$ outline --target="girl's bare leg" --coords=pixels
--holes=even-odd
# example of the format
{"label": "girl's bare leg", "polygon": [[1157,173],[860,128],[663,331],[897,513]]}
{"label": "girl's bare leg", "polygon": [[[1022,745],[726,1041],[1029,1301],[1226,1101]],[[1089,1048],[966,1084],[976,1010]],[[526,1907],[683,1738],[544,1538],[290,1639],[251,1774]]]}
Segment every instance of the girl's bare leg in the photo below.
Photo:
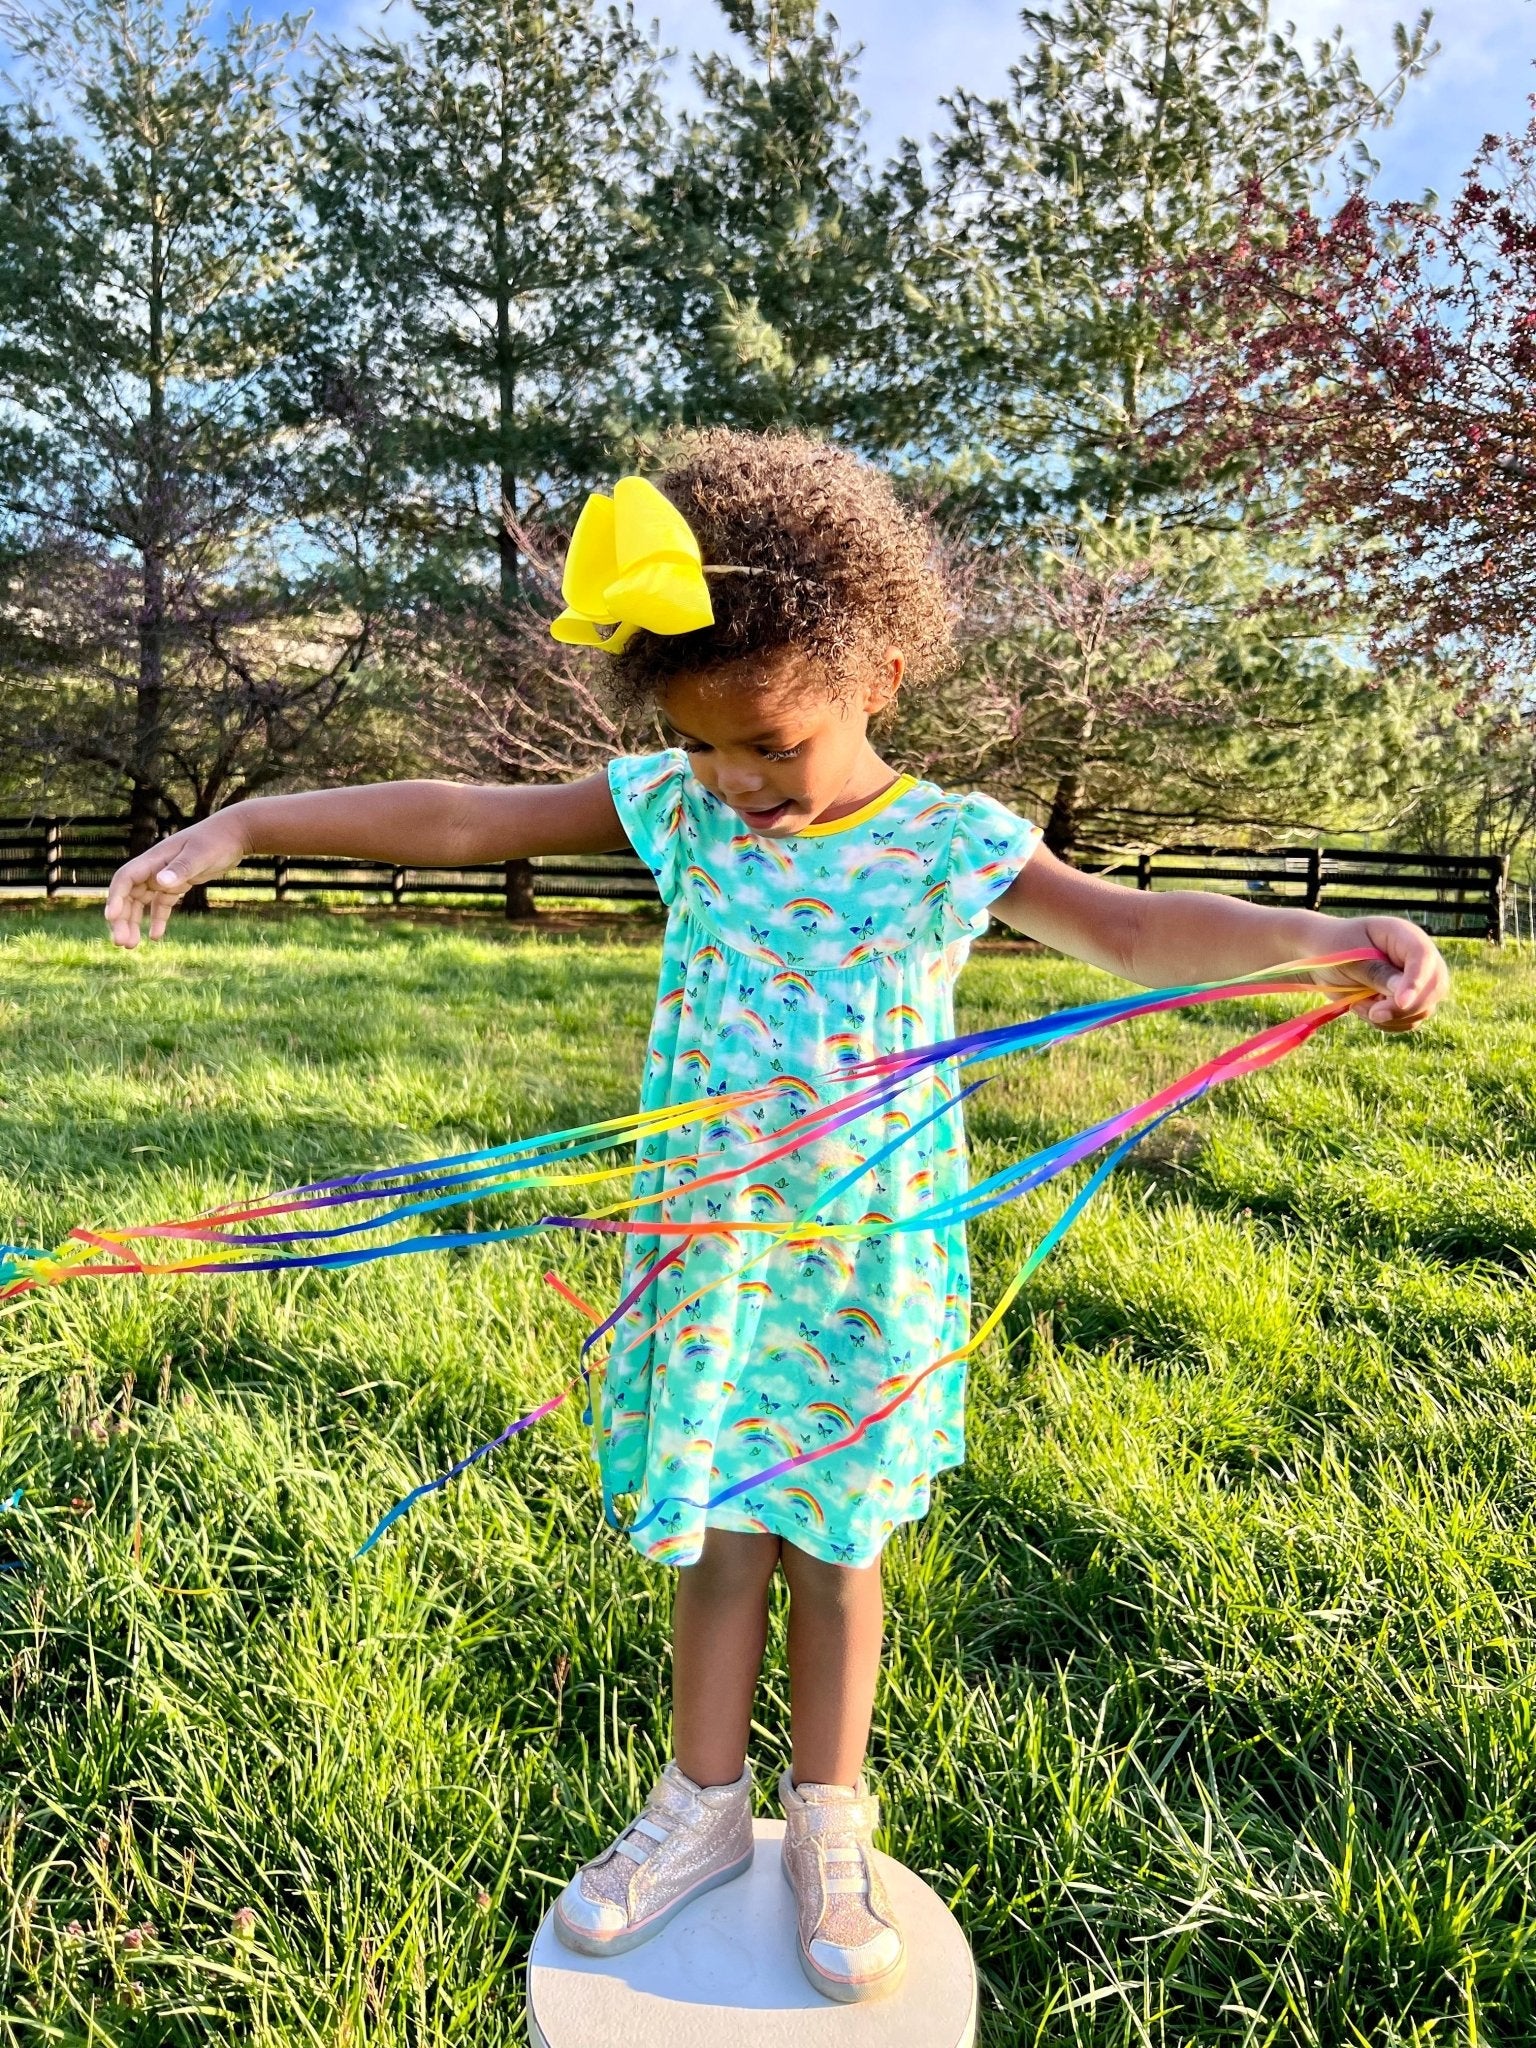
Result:
{"label": "girl's bare leg", "polygon": [[700,1560],[678,1570],[673,1613],[673,1744],[676,1761],[685,1774],[702,1786],[731,1783],[740,1777],[746,1759],[753,1699],[768,1634],[768,1590],[780,1557],[780,1537],[771,1534],[708,1528]]}
{"label": "girl's bare leg", "polygon": [[793,1757],[791,1783],[816,1782],[853,1786],[864,1763],[880,1664],[884,1617],[880,1559],[860,1569],[826,1563],[783,1538],[781,1562],[790,1590],[788,1631]]}

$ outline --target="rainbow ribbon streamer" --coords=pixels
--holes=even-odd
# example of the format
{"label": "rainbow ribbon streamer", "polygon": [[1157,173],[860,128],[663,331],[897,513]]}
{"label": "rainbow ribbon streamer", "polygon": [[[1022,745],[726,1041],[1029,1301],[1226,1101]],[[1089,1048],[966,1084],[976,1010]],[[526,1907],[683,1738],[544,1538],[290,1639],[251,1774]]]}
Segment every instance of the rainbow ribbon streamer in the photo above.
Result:
{"label": "rainbow ribbon streamer", "polygon": [[[566,1388],[394,1505],[359,1548],[362,1556],[412,1506],[558,1407],[585,1380],[591,1424],[592,1354],[662,1272],[702,1236],[763,1239],[747,1262],[688,1294],[638,1336],[644,1337],[781,1246],[953,1227],[1022,1196],[1099,1153],[1106,1155],[1011,1279],[969,1341],[896,1382],[892,1396],[837,1438],[781,1460],[701,1500],[675,1494],[658,1500],[627,1530],[636,1533],[674,1502],[707,1511],[791,1471],[844,1449],[889,1417],[935,1373],[970,1356],[999,1326],[1028,1280],[1117,1165],[1160,1123],[1216,1086],[1264,1070],[1378,991],[1352,986],[1315,1008],[1272,1024],[1129,1108],[1030,1154],[962,1191],[901,1217],[828,1224],[818,1215],[928,1124],[956,1112],[985,1079],[968,1082],[817,1195],[814,1207],[787,1221],[633,1215],[707,1186],[746,1185],[768,1166],[899,1100],[921,1076],[1036,1051],[1128,1019],[1259,993],[1318,993],[1312,970],[1386,958],[1374,948],[1358,948],[1279,965],[1232,979],[1140,992],[848,1065],[815,1079],[779,1075],[763,1085],[440,1158],[352,1173],[279,1191],[254,1203],[222,1206],[191,1219],[115,1228],[77,1228],[53,1251],[0,1244],[0,1303],[42,1287],[117,1276],[345,1268],[386,1258],[516,1240],[554,1229],[616,1233],[672,1242],[634,1280],[611,1314],[601,1316],[552,1273],[545,1277],[593,1326],[581,1347],[581,1371]],[[730,1115],[756,1104],[777,1104],[793,1112],[787,1122],[731,1152],[699,1150],[665,1165],[690,1170],[688,1180],[581,1215],[550,1211],[532,1222],[495,1228],[382,1234],[473,1200],[545,1189],[569,1190],[632,1177],[651,1162],[593,1163],[601,1155],[670,1131],[701,1126],[701,1142]],[[605,1482],[603,1511],[610,1527],[623,1530]],[[341,1219],[308,1224],[317,1211]]]}

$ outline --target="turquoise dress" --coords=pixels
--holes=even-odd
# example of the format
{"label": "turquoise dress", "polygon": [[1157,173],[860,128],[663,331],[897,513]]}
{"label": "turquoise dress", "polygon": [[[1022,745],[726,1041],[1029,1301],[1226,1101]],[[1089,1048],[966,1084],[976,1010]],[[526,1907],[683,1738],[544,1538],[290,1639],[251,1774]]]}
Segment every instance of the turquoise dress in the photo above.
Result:
{"label": "turquoise dress", "polygon": [[[626,836],[655,877],[668,912],[658,1005],[647,1055],[642,1104],[649,1109],[758,1086],[775,1075],[809,1084],[643,1141],[634,1193],[671,1192],[659,1213],[676,1220],[900,1217],[965,1188],[966,1158],[960,1106],[923,1121],[957,1092],[952,1068],[939,1070],[836,1133],[727,1183],[693,1187],[821,1101],[849,1096],[839,1067],[954,1035],[953,985],[993,901],[1013,880],[1039,841],[1039,829],[984,795],[956,796],[907,777],[855,815],[789,836],[758,835],[695,778],[682,750],[612,760],[609,783]],[[969,1333],[970,1283],[963,1226],[772,1248],[760,1233],[700,1237],[654,1278],[618,1322],[594,1401],[594,1449],[608,1499],[635,1496],[627,1527],[641,1554],[680,1567],[699,1558],[706,1526],[776,1533],[826,1561],[857,1567],[874,1561],[895,1525],[926,1513],[933,1475],[964,1460],[964,1361],[943,1368],[858,1441],[706,1510],[708,1498],[790,1455],[838,1438]],[[678,1239],[631,1237],[626,1294]],[[817,1197],[910,1127],[908,1140],[827,1204]]]}

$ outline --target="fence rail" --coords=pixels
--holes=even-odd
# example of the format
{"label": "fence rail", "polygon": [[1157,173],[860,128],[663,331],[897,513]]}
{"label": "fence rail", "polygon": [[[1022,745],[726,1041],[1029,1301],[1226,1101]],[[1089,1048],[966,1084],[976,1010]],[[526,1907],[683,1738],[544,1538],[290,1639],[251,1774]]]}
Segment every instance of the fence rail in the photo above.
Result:
{"label": "fence rail", "polygon": [[1296,905],[1336,915],[1389,914],[1409,917],[1437,935],[1503,939],[1509,890],[1508,857],[1326,847],[1243,849],[1184,843],[1149,853],[1122,854],[1111,848],[1080,848],[1076,864],[1145,889],[1197,886],[1241,892],[1247,900],[1270,905]]}
{"label": "fence rail", "polygon": [[[1410,917],[1438,935],[1503,939],[1509,886],[1506,858],[1321,847],[1252,849],[1186,844],[1141,853],[1086,846],[1075,857],[1078,865],[1140,889],[1198,886],[1238,894],[1256,903],[1306,906],[1343,917],[1378,912]],[[619,854],[544,856],[533,861],[438,870],[342,859],[281,857],[251,860],[213,885],[215,895],[255,896],[282,902],[337,895],[359,896],[401,906],[413,900],[464,898],[502,904],[508,916],[517,916],[531,894],[536,901],[655,901],[652,874],[636,857]],[[49,817],[0,817],[0,895],[59,895],[102,892],[126,853],[126,820],[107,816]]]}
{"label": "fence rail", "polygon": [[[537,900],[656,901],[657,891],[651,872],[633,855],[616,853],[590,856],[544,856],[533,861],[475,865],[441,871],[335,857],[258,857],[210,885],[215,900],[231,893],[282,902],[337,895],[360,896],[399,906],[416,899],[470,898],[503,905],[509,917],[519,914],[527,885]],[[91,816],[68,819],[0,817],[0,895],[60,895],[104,893],[113,872],[127,856],[127,825],[122,818]]]}

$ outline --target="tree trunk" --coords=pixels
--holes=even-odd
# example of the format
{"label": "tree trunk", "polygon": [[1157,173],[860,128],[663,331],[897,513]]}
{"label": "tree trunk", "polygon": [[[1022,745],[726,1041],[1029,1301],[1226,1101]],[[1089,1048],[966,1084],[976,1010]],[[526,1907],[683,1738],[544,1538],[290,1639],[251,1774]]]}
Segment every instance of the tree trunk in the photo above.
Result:
{"label": "tree trunk", "polygon": [[[155,786],[136,774],[131,778],[128,823],[127,856],[132,857],[146,851],[158,839],[158,794]],[[139,708],[142,714],[144,707],[142,695]]]}
{"label": "tree trunk", "polygon": [[517,508],[517,477],[509,471],[502,471],[499,476],[500,508],[497,538],[500,598],[503,607],[510,609],[519,603],[521,595],[521,575],[516,540],[509,529]]}
{"label": "tree trunk", "polygon": [[1062,774],[1058,780],[1049,816],[1044,829],[1044,843],[1050,851],[1065,860],[1070,860],[1078,839],[1081,819],[1082,791],[1081,777],[1076,769]]}
{"label": "tree trunk", "polygon": [[153,157],[150,167],[152,229],[149,272],[148,469],[141,515],[142,603],[137,624],[138,656],[133,750],[130,771],[129,857],[145,852],[157,839],[160,791],[158,772],[164,704],[165,610],[165,562],[160,539],[166,533],[168,502],[165,414],[165,239],[159,201],[158,159]]}
{"label": "tree trunk", "polygon": [[138,622],[138,672],[135,696],[135,726],[131,766],[128,847],[130,857],[146,851],[158,839],[159,787],[156,772],[164,691],[164,568],[156,552],[146,549],[143,560],[143,601]]}
{"label": "tree trunk", "polygon": [[516,543],[510,527],[517,514],[518,480],[510,460],[512,432],[517,413],[517,370],[513,332],[513,300],[508,216],[512,203],[511,176],[513,97],[518,87],[504,65],[500,85],[500,153],[492,256],[494,267],[496,310],[497,420],[499,445],[497,538],[500,598],[503,606],[511,609],[520,599],[522,581]]}
{"label": "tree trunk", "polygon": [[[518,514],[518,478],[509,460],[518,403],[517,362],[514,350],[513,296],[510,269],[508,218],[511,201],[511,119],[515,81],[504,68],[501,80],[500,180],[498,187],[493,256],[495,268],[497,392],[499,440],[502,452],[498,466],[499,503],[497,540],[501,605],[509,611],[523,604],[522,576],[517,543],[512,528]],[[535,919],[539,913],[533,887],[534,869],[527,859],[505,863],[505,910],[508,920]]]}

